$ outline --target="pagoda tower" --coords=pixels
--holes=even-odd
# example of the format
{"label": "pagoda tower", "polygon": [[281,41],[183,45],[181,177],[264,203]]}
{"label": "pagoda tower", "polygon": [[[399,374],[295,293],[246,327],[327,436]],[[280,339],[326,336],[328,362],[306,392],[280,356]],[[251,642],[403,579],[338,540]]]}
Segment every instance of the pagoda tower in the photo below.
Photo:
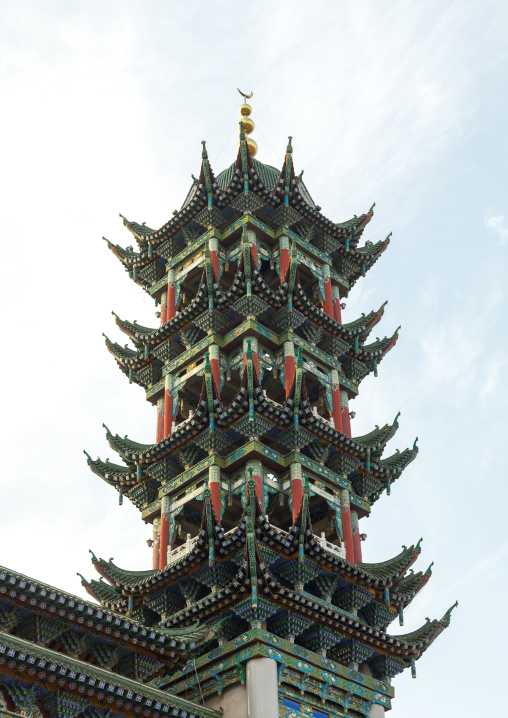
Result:
{"label": "pagoda tower", "polygon": [[106,440],[119,457],[118,464],[87,457],[91,469],[139,509],[143,521],[152,525],[152,568],[127,569],[92,555],[92,563],[102,579],[82,582],[103,610],[159,631],[204,631],[189,657],[176,665],[164,664],[145,682],[170,698],[204,705],[211,711],[223,709],[225,718],[379,717],[392,706],[392,679],[407,667],[414,673],[416,661],[450,622],[450,611],[410,633],[393,635],[387,629],[395,619],[402,624],[405,610],[430,578],[431,570],[412,572],[421,551],[421,539],[380,564],[363,562],[361,523],[417,456],[417,446],[391,453],[385,448],[398,429],[398,417],[362,436],[352,437],[350,404],[367,374],[377,373],[381,361],[397,342],[398,332],[370,342],[371,331],[384,315],[385,305],[345,323],[344,302],[357,280],[368,272],[388,246],[390,239],[361,242],[374,209],[339,224],[323,215],[294,166],[291,137],[281,170],[258,161],[250,104],[242,104],[237,156],[230,166],[215,176],[203,141],[201,166],[180,209],[159,230],[121,218],[138,246],[125,248],[105,240],[130,276],[155,302],[161,325],[149,328],[115,315],[116,326],[128,337],[130,347],[106,339],[106,346],[129,381],[141,387],[156,412],[153,444],[141,444],[106,428]]}

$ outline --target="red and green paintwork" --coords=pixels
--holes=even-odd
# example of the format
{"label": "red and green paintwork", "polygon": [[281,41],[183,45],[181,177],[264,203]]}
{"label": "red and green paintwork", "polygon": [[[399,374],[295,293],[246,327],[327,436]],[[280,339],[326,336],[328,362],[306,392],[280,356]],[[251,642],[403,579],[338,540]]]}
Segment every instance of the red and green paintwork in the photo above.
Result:
{"label": "red and green paintwork", "polygon": [[[214,661],[239,648],[242,635],[249,652],[263,650],[263,641],[282,646],[281,661],[292,667],[287,645],[340,676],[342,671],[371,691],[354,690],[356,705],[339,686],[333,697],[322,674],[314,675],[330,715],[365,713],[373,702],[388,707],[391,678],[417,660],[450,621],[450,613],[406,636],[390,636],[385,629],[408,605],[429,579],[431,572],[407,573],[421,551],[420,542],[380,565],[363,563],[360,522],[418,454],[417,445],[383,459],[384,448],[398,428],[398,420],[358,437],[352,437],[350,403],[357,395],[362,378],[378,371],[379,364],[397,340],[398,332],[368,345],[369,334],[384,315],[384,307],[344,324],[341,305],[355,282],[373,266],[391,239],[359,244],[374,210],[339,224],[325,217],[294,170],[291,140],[281,172],[251,157],[242,128],[236,161],[215,177],[204,144],[201,168],[180,210],[158,231],[122,218],[138,245],[138,251],[107,243],[136,282],[161,306],[159,328],[149,328],[116,317],[116,324],[133,342],[130,350],[107,340],[107,347],[130,380],[144,388],[147,400],[157,408],[155,444],[141,444],[107,431],[108,444],[120,455],[124,466],[87,458],[92,470],[140,508],[143,520],[153,524],[153,570],[131,572],[94,558],[94,566],[110,585],[107,593],[91,581],[86,589],[106,607],[128,616],[143,616],[165,627],[184,627],[192,617],[217,628],[214,646],[204,664],[201,688],[207,696],[218,690]],[[174,677],[167,671],[162,682],[196,697],[197,686],[185,679],[185,670]],[[307,695],[313,689],[294,681],[284,667],[280,673],[281,692],[291,696],[291,684]],[[237,661],[224,685],[243,680]]]}

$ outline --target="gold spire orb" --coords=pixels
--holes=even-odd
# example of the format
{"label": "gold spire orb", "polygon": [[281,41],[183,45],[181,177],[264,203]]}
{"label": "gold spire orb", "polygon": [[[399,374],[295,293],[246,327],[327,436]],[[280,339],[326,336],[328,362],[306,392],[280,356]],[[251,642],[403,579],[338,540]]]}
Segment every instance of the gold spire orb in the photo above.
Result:
{"label": "gold spire orb", "polygon": [[247,145],[249,149],[249,151],[252,157],[255,157],[257,153],[258,149],[257,142],[250,137],[247,137],[246,140]]}
{"label": "gold spire orb", "polygon": [[243,126],[244,130],[247,135],[251,134],[255,127],[254,121],[249,117],[243,117],[239,124],[240,124],[240,130],[241,128],[241,124],[243,124]]}
{"label": "gold spire orb", "polygon": [[[256,141],[247,136],[253,132],[255,126],[254,122],[250,116],[252,112],[252,107],[247,102],[253,95],[252,91],[248,94],[244,93],[237,87],[239,93],[244,97],[245,101],[240,107],[240,111],[241,119],[239,123],[240,131],[242,138],[242,129],[246,136],[245,141],[247,145],[251,156],[255,157],[257,153],[258,149]],[[238,148],[240,148],[240,142]]]}

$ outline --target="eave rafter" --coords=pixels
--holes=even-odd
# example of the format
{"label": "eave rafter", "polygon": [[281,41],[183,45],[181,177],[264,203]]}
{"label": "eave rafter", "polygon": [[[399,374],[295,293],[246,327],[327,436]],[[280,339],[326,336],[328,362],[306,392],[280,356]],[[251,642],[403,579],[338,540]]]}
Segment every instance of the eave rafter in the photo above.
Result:
{"label": "eave rafter", "polygon": [[[121,699],[116,699],[121,708],[115,710],[121,715],[133,718],[139,714],[135,709],[144,706],[144,716],[159,716],[158,710],[152,710],[151,706],[160,707],[166,713],[181,717],[193,715],[197,718],[221,718],[221,713],[183,699],[108,670],[65,655],[59,652],[38,645],[31,641],[0,632],[0,654],[8,654],[9,662],[2,666],[2,673],[16,680],[22,675],[24,685],[36,684],[38,690],[58,694],[60,700],[65,706],[65,715],[75,715],[87,705],[89,714],[102,715],[104,710],[104,694],[99,686],[105,687],[115,695],[135,699],[136,703],[126,703]],[[84,682],[88,685],[86,701],[79,690]],[[77,684],[74,680],[78,674],[81,682]],[[32,665],[37,662],[39,670],[35,670]]]}
{"label": "eave rafter", "polygon": [[[100,581],[87,582],[82,576],[82,584],[90,595],[99,601],[101,606],[0,566],[0,608],[7,607],[11,610],[21,612],[18,621],[11,624],[14,631],[27,614],[41,618],[48,627],[46,643],[68,630],[88,635],[93,628],[95,639],[107,644],[111,644],[156,659],[171,668],[178,661],[185,657],[196,645],[213,635],[210,628],[194,623],[189,629],[172,631],[159,627],[149,629],[131,616],[127,618],[125,614],[128,610],[128,599],[118,594],[118,610],[104,613],[103,602],[112,602],[117,591],[107,583]],[[93,662],[93,650],[89,658]]]}

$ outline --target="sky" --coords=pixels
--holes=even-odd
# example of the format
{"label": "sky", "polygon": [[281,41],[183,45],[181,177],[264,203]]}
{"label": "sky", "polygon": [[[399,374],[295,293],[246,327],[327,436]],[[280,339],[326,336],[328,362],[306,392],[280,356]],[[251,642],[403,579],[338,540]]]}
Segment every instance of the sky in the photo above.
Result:
{"label": "sky", "polygon": [[181,204],[199,167],[203,139],[216,174],[233,162],[236,152],[239,97],[236,88],[254,92],[252,103],[260,161],[281,167],[288,135],[292,135],[295,167],[327,217],[340,223],[377,205],[364,239],[376,241],[393,232],[390,248],[349,295],[343,321],[350,321],[389,300],[384,317],[373,334],[386,335],[402,324],[398,345],[381,363],[378,378],[366,378],[354,403],[353,435],[361,435],[401,413],[399,430],[388,449],[405,448],[419,438],[420,455],[362,523],[364,561],[384,561],[423,536],[419,570],[434,562],[433,578],[407,611],[404,633],[443,613],[458,599],[451,625],[417,664],[417,680],[408,672],[396,678],[392,717],[498,714],[504,676],[508,540],[506,534],[506,431],[508,194],[506,190],[508,7],[504,1],[325,0],[241,3],[230,1],[0,1],[0,196],[2,201],[1,378],[0,564],[82,595],[78,572],[93,577],[88,549],[129,569],[150,568],[149,530],[128,500],[119,508],[117,493],[89,471],[82,451],[114,460],[102,426],[147,444],[155,439],[155,410],[144,401],[142,388],[129,384],[105,348],[102,333],[124,343],[110,312],[156,327],[154,304],[128,277],[101,237],[127,246],[132,240],[118,215],[159,228]]}

